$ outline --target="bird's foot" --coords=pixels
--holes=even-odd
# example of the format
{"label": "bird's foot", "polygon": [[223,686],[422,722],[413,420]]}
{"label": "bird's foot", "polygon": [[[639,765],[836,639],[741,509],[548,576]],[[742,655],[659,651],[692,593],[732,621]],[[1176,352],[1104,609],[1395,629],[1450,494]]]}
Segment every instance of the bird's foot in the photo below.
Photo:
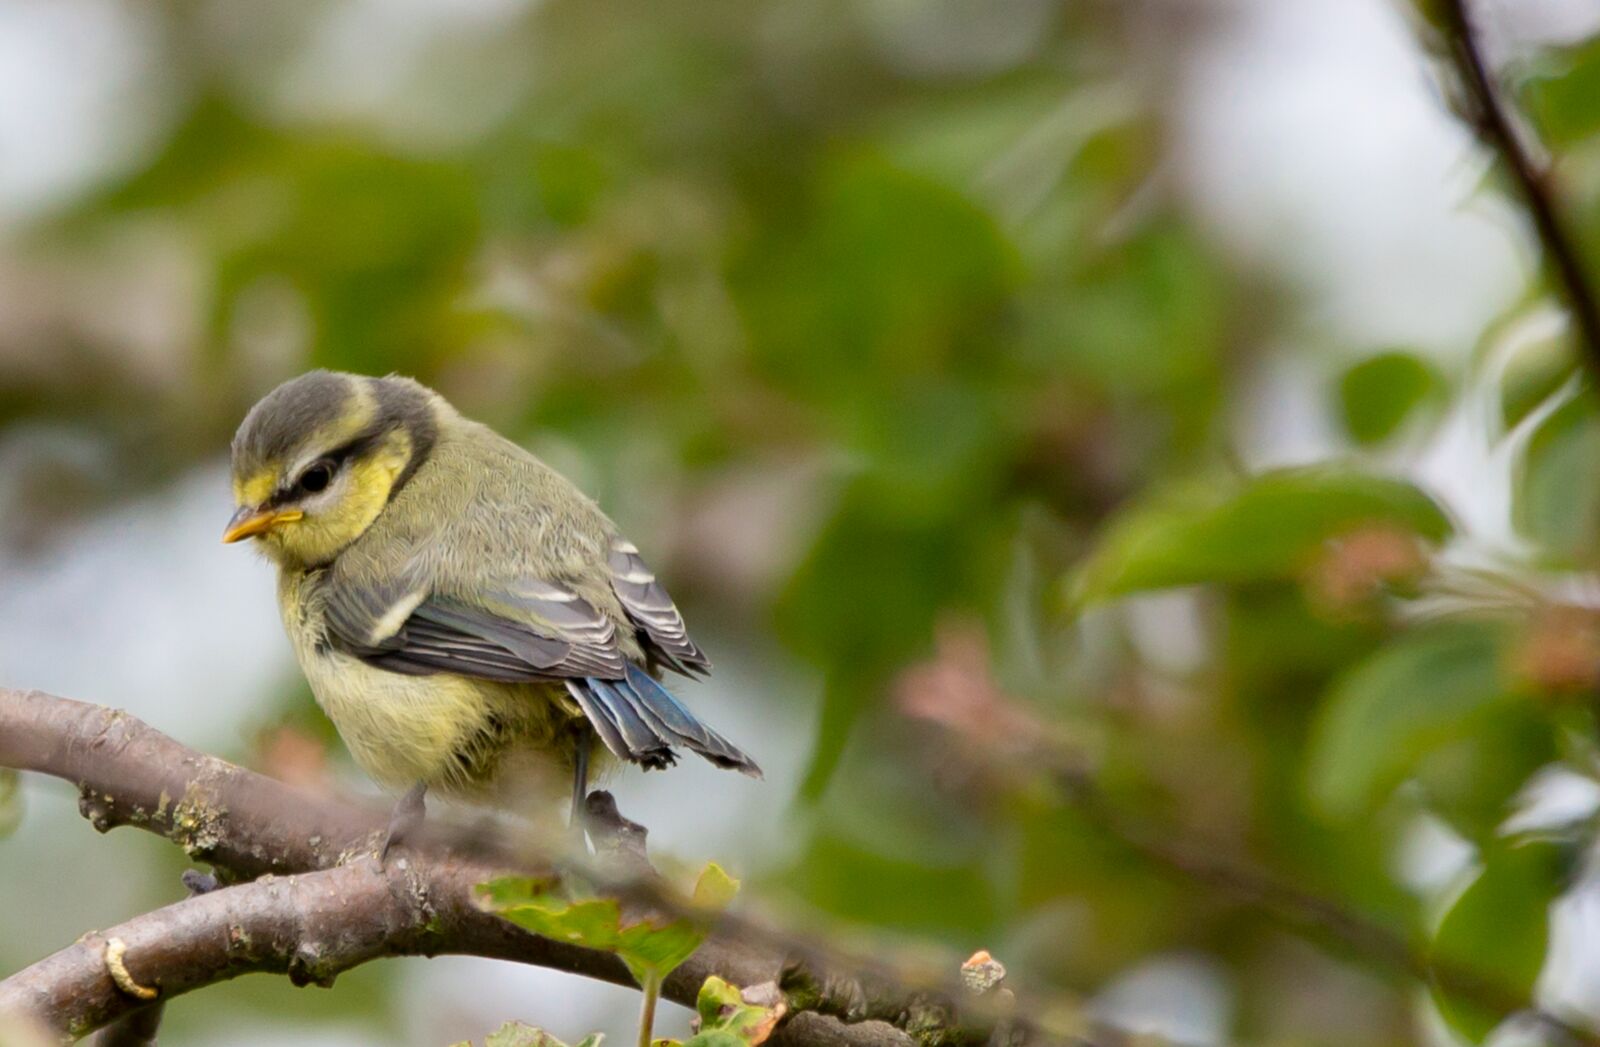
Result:
{"label": "bird's foot", "polygon": [[647,828],[621,815],[611,792],[598,790],[589,794],[586,801],[584,823],[593,842],[596,861],[616,874],[644,879],[653,878],[654,872],[647,855]]}
{"label": "bird's foot", "polygon": [[426,786],[420,783],[406,792],[397,802],[391,814],[388,831],[379,854],[380,865],[386,865],[390,850],[405,843],[408,836],[412,835],[421,825],[424,819]]}

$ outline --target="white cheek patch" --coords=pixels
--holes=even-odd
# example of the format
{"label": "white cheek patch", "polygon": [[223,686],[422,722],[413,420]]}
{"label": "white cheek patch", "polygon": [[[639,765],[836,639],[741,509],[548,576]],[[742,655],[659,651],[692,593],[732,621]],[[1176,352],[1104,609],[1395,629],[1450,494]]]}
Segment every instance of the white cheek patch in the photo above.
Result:
{"label": "white cheek patch", "polygon": [[345,496],[350,486],[349,470],[342,465],[335,473],[332,482],[322,491],[310,496],[302,497],[299,504],[306,512],[314,514],[323,513],[335,507]]}
{"label": "white cheek patch", "polygon": [[369,645],[376,646],[395,635],[420,604],[426,599],[428,592],[424,589],[406,595],[396,602],[375,621],[367,639]]}

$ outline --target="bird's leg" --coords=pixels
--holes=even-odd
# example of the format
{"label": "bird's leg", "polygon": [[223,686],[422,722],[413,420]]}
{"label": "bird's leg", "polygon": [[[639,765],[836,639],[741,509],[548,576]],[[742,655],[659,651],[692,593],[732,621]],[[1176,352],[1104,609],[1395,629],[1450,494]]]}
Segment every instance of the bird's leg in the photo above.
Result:
{"label": "bird's leg", "polygon": [[427,784],[419,782],[406,792],[397,802],[391,814],[388,830],[380,855],[380,863],[385,863],[391,848],[405,842],[406,837],[420,827],[425,814],[425,798]]}
{"label": "bird's leg", "polygon": [[584,815],[587,792],[587,778],[590,749],[590,738],[579,731],[576,735],[574,762],[574,774],[569,827],[574,836],[578,849],[586,851],[584,832]]}

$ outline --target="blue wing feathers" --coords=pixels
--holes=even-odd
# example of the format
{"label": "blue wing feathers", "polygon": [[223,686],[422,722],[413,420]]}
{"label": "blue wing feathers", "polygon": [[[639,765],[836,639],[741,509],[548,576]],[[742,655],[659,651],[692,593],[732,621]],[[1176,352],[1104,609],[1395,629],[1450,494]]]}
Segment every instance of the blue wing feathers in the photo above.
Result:
{"label": "blue wing feathers", "polygon": [[761,777],[760,769],[750,757],[698,720],[673,694],[638,667],[628,663],[624,680],[610,680],[592,677],[566,682],[569,690],[608,747],[618,757],[653,769],[672,765],[674,748],[679,746],[690,749],[718,766]]}

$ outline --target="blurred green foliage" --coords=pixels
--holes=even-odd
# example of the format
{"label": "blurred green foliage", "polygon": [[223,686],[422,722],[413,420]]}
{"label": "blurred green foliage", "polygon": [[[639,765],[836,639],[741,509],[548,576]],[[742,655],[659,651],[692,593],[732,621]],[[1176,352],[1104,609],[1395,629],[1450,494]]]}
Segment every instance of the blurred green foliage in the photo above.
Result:
{"label": "blurred green foliage", "polygon": [[1339,396],[1345,430],[1357,443],[1365,445],[1379,443],[1395,434],[1415,410],[1442,393],[1442,378],[1427,361],[1415,355],[1397,351],[1378,354],[1353,365],[1340,379]]}
{"label": "blurred green foliage", "polygon": [[1497,630],[1483,622],[1459,622],[1411,632],[1357,665],[1336,681],[1322,704],[1309,741],[1307,772],[1312,801],[1328,818],[1345,819],[1368,816],[1397,784],[1416,773],[1428,754],[1484,729],[1477,721],[1488,717],[1502,704],[1505,688],[1500,678],[1501,641]]}
{"label": "blurred green foliage", "polygon": [[1559,563],[1577,565],[1591,563],[1600,548],[1600,478],[1592,466],[1600,452],[1600,418],[1587,398],[1573,400],[1559,407],[1533,431],[1517,477],[1516,506],[1518,527],[1537,543],[1542,553]]}
{"label": "blurred green foliage", "polygon": [[[1591,392],[1572,395],[1573,347],[1557,336],[1520,351],[1505,368],[1383,347],[1283,348],[1294,303],[1271,276],[1232,268],[1164,174],[1169,130],[1149,78],[1168,54],[1125,61],[1131,16],[1122,4],[998,5],[987,17],[1015,20],[1018,45],[994,58],[983,34],[950,30],[958,5],[549,0],[445,45],[412,86],[432,99],[494,81],[500,101],[470,129],[427,134],[276,98],[270,76],[315,33],[320,7],[278,17],[229,8],[245,29],[219,43],[187,4],[156,9],[178,94],[173,125],[135,168],[21,238],[17,265],[100,272],[130,230],[173,247],[194,279],[174,308],[188,337],[140,356],[122,325],[80,322],[104,305],[89,291],[50,304],[62,317],[31,341],[49,364],[5,372],[0,425],[56,417],[92,428],[117,450],[107,497],[221,454],[242,410],[274,382],[311,366],[414,374],[574,473],[653,555],[694,622],[715,622],[727,644],[765,653],[769,636],[819,692],[797,793],[771,799],[792,838],[750,877],[751,892],[882,942],[916,934],[964,953],[985,946],[1042,989],[1089,995],[1140,962],[1178,952],[1207,956],[1240,992],[1232,1033],[1245,1043],[1415,1043],[1411,986],[1349,949],[1294,953],[1295,920],[1226,885],[1175,874],[1061,797],[1067,765],[1153,832],[1196,840],[1494,983],[1496,1005],[1439,990],[1440,1013],[1474,1043],[1531,992],[1546,957],[1549,904],[1570,886],[1569,845],[1504,832],[1531,779],[1552,766],[1591,779],[1600,625],[1550,577],[1600,567],[1600,417]],[[1472,537],[1417,480],[1420,448],[1447,417],[1487,393],[1515,469],[1510,515],[1523,555],[1495,572],[1463,573],[1446,553]],[[1592,41],[1536,64],[1519,94],[1551,147],[1587,248],[1600,251],[1600,53]],[[1310,367],[1340,453],[1313,467],[1259,472],[1241,465],[1236,424],[1271,353]],[[1401,856],[1429,831],[1448,834],[1475,857],[1449,884],[1407,874]],[[623,934],[615,911],[538,912],[549,933]],[[371,1012],[387,999],[361,977],[341,1000]],[[1330,1029],[1322,1015],[1376,1014],[1361,1030]],[[1594,818],[1562,831],[1588,842]]]}
{"label": "blurred green foliage", "polygon": [[1487,978],[1507,991],[1506,1001],[1485,1000],[1480,994],[1436,989],[1436,999],[1450,1026],[1465,1038],[1477,1043],[1488,1037],[1507,1015],[1516,1009],[1516,1002],[1531,997],[1547,953],[1551,904],[1571,884],[1572,848],[1548,841],[1514,839],[1489,845],[1481,856],[1481,869],[1444,916],[1433,938],[1433,958]]}
{"label": "blurred green foliage", "polygon": [[1578,370],[1574,360],[1574,347],[1566,337],[1552,337],[1521,344],[1506,362],[1500,381],[1501,423],[1508,430],[1515,427],[1542,405],[1548,405],[1561,387],[1575,379]]}
{"label": "blurred green foliage", "polygon": [[1075,599],[1083,603],[1132,592],[1220,581],[1240,583],[1292,577],[1318,555],[1328,541],[1360,527],[1392,525],[1436,542],[1452,530],[1445,515],[1427,496],[1409,484],[1360,473],[1346,473],[1320,469],[1272,472],[1234,485],[1226,477],[1208,482],[1195,481],[1185,490],[1122,510],[1102,536],[1092,556],[1085,560],[1073,587]]}

